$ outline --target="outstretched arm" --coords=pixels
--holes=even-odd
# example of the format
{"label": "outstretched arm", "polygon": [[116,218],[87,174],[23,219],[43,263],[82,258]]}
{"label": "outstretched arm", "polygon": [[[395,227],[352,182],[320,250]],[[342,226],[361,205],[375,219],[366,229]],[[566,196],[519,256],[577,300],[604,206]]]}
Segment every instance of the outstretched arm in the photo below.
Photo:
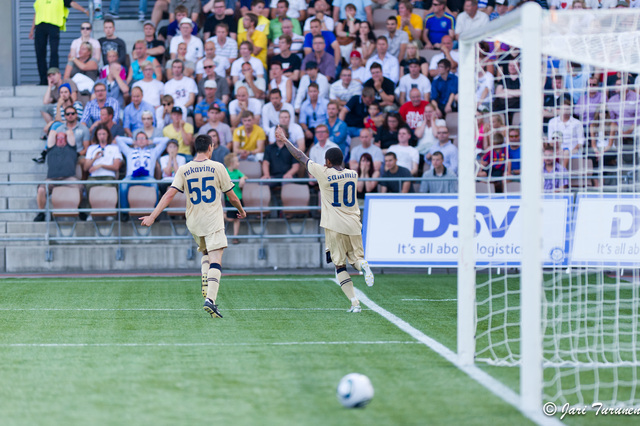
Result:
{"label": "outstretched arm", "polygon": [[175,187],[169,187],[169,188],[156,207],[152,213],[148,216],[140,217],[141,223],[144,226],[151,226],[155,221],[155,220],[162,212],[171,202],[175,196],[178,191]]}
{"label": "outstretched arm", "polygon": [[283,130],[278,126],[275,132],[276,139],[284,142],[288,150],[294,158],[298,161],[306,168],[309,158],[300,150],[293,145],[286,137]]}

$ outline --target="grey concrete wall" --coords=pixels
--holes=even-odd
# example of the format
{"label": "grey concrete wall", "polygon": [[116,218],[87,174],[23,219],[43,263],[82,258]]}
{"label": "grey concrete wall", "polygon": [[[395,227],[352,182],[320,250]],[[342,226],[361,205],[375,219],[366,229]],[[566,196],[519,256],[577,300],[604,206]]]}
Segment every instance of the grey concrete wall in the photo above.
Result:
{"label": "grey concrete wall", "polygon": [[2,86],[12,86],[16,84],[14,72],[14,51],[15,47],[14,26],[13,18],[14,16],[14,1],[5,1],[3,11],[0,15],[0,40],[3,40],[0,44],[0,58],[3,58],[0,62],[0,74],[2,77]]}

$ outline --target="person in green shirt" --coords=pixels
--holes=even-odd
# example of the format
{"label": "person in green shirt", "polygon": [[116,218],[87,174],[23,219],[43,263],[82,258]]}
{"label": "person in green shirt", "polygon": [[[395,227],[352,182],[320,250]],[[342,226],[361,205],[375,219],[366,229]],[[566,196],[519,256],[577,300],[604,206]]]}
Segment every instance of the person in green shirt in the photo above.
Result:
{"label": "person in green shirt", "polygon": [[302,35],[302,30],[300,26],[300,22],[296,19],[291,19],[286,16],[289,6],[288,0],[279,0],[277,4],[276,13],[276,18],[271,20],[270,23],[269,39],[272,41],[278,39],[283,33],[282,28],[282,24],[284,20],[291,20],[293,27],[293,31],[295,34]]}
{"label": "person in green shirt", "polygon": [[[238,155],[231,153],[225,156],[224,163],[229,173],[229,175],[232,181],[238,180],[238,184],[234,186],[233,191],[236,195],[242,204],[242,189],[245,183],[246,179],[245,175],[238,169],[239,165]],[[235,211],[227,211],[226,220],[233,222],[233,233],[234,237],[238,235],[240,226],[240,220],[235,213]],[[226,195],[225,198],[225,203],[226,207],[233,207]],[[232,241],[233,244],[238,244],[240,241],[236,237]]]}

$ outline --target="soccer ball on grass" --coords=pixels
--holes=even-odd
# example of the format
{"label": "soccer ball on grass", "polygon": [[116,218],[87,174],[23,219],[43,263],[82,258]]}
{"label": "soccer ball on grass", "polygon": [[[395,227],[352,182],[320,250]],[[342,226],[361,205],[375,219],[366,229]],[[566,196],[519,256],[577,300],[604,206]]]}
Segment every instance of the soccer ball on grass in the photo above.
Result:
{"label": "soccer ball on grass", "polygon": [[374,389],[368,377],[362,374],[356,373],[352,373],[343,377],[337,387],[337,398],[342,405],[347,408],[360,408],[364,407],[370,402],[374,395]]}

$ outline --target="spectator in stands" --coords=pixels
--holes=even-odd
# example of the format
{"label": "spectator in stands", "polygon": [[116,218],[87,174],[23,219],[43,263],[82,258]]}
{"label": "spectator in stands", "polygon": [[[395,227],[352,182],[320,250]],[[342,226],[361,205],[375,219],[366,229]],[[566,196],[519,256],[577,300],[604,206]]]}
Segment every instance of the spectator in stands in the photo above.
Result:
{"label": "spectator in stands", "polygon": [[383,75],[383,70],[381,65],[377,62],[372,64],[370,70],[371,78],[365,82],[363,86],[373,88],[375,92],[375,101],[383,108],[388,111],[397,109],[395,102],[395,85],[393,81]]}
{"label": "spectator in stands", "polygon": [[189,77],[195,79],[195,62],[191,61],[186,58],[187,52],[187,44],[183,42],[178,44],[177,55],[175,59],[168,60],[165,65],[165,70],[166,78],[169,79],[173,78],[172,65],[175,60],[179,60],[183,62],[183,72],[184,76]]}
{"label": "spectator in stands", "polygon": [[398,113],[389,113],[384,118],[383,124],[379,127],[375,136],[375,144],[383,150],[384,154],[390,146],[398,143],[398,132],[401,127],[406,125]]}
{"label": "spectator in stands", "polygon": [[[115,140],[120,151],[125,156],[127,168],[125,180],[144,181],[155,181],[154,175],[156,164],[167,145],[169,138],[161,137],[153,140],[154,146],[152,146],[150,141],[144,131],[141,130],[135,134],[135,139],[124,137],[116,137]],[[128,191],[131,184],[125,183],[121,183],[119,191],[121,208],[125,209],[129,209]],[[129,214],[125,211],[121,217],[124,222],[129,221]],[[149,184],[135,183],[135,185],[149,186],[158,189],[155,183]],[[133,142],[133,148],[129,146]]]}
{"label": "spectator in stands", "polygon": [[[65,29],[66,21],[68,10],[64,3],[36,0],[33,5],[35,12],[29,36],[34,42],[39,77],[40,79],[39,85],[47,85],[47,73],[50,68],[59,68],[59,55],[60,29]],[[88,11],[74,1],[70,1],[69,5],[74,8],[88,15]],[[49,43],[50,59],[49,65],[47,66],[46,56],[47,52],[47,42]]]}
{"label": "spectator in stands", "polygon": [[211,80],[207,80],[204,84],[205,96],[196,106],[194,110],[196,128],[202,127],[206,122],[208,118],[207,112],[211,105],[217,105],[219,110],[226,111],[226,107],[220,100],[216,99],[216,94],[217,86],[215,81]]}
{"label": "spectator in stands", "polygon": [[187,47],[186,60],[196,63],[201,58],[204,56],[204,47],[201,39],[191,34],[194,25],[192,20],[188,18],[183,18],[180,22],[180,34],[176,36],[171,40],[170,47],[170,54],[172,59],[176,59],[177,55],[178,45],[181,43],[185,43]]}
{"label": "spectator in stands", "polygon": [[315,19],[319,20],[321,23],[321,27],[323,31],[328,31],[333,32],[335,28],[335,20],[331,17],[330,8],[326,0],[316,0],[314,4],[314,9],[315,15],[307,18],[304,22],[303,32],[306,34],[310,31],[310,25],[312,20]]}
{"label": "spectator in stands", "polygon": [[[166,40],[167,44],[170,44],[172,37],[176,36],[180,33],[179,26],[182,19],[187,18],[191,13],[191,18],[192,22],[197,22],[200,2],[188,2],[189,9],[184,5],[177,3],[180,1],[172,0],[171,2],[174,9],[169,16],[169,25],[159,29],[158,33],[160,40]],[[159,16],[157,12],[158,7],[162,8],[162,5],[169,3],[162,0],[157,0],[152,13],[151,21],[157,26],[162,18],[162,12],[161,10]],[[196,23],[194,24],[190,35],[197,36],[199,29]]]}
{"label": "spectator in stands", "polygon": [[[226,14],[225,0],[213,0],[213,13],[208,15],[204,24],[203,33],[203,38],[207,40],[216,33],[216,28],[220,23],[224,23],[230,31],[230,35],[234,40],[237,39],[237,22],[232,15]],[[206,4],[202,9],[206,12]]]}
{"label": "spectator in stands", "polygon": [[155,110],[153,106],[143,101],[143,92],[141,88],[137,87],[133,89],[132,88],[131,97],[132,102],[124,108],[124,112],[123,125],[126,136],[130,137],[130,138],[143,128],[142,113],[145,112],[151,112]]}
{"label": "spectator in stands", "polygon": [[398,3],[398,16],[396,17],[398,29],[403,31],[408,35],[409,41],[417,40],[421,39],[424,26],[422,17],[413,13],[413,4],[407,0],[403,0]]}
{"label": "spectator in stands", "polygon": [[[410,89],[409,96],[410,100],[402,105],[399,111],[402,118],[411,129],[413,132],[424,120],[424,115],[425,107],[429,105],[428,96],[426,101],[422,99],[423,94],[422,90],[416,87],[417,88]],[[417,68],[414,64],[412,67]]]}
{"label": "spectator in stands", "polygon": [[340,147],[329,139],[329,131],[328,127],[324,124],[319,124],[316,129],[316,134],[317,142],[310,149],[309,154],[309,158],[316,163],[321,164],[325,157],[326,152],[331,148],[335,147],[339,148]]}
{"label": "spectator in stands", "polygon": [[409,170],[413,176],[416,176],[418,172],[418,168],[420,161],[419,153],[416,148],[409,145],[409,142],[412,137],[411,131],[407,126],[403,126],[398,131],[398,144],[393,144],[388,148],[387,153],[392,152],[396,154],[397,161],[398,165]]}
{"label": "spectator in stands", "polygon": [[172,182],[178,169],[187,162],[184,157],[178,154],[178,141],[170,138],[166,146],[166,154],[160,157],[160,166],[162,173],[162,180],[164,183],[159,184],[160,192],[165,192]]}
{"label": "spectator in stands", "polygon": [[426,104],[424,110],[422,120],[414,130],[414,134],[418,141],[416,148],[423,157],[436,142],[437,144],[437,130],[435,108],[430,104]]}
{"label": "spectator in stands", "polygon": [[143,101],[151,106],[155,109],[161,105],[161,99],[164,93],[164,83],[163,83],[154,77],[154,65],[148,61],[143,61],[140,65],[144,78],[133,83],[133,88],[139,87],[143,92]]}
{"label": "spectator in stands", "polygon": [[[108,127],[101,123],[96,129],[92,143],[87,150],[84,166],[84,170],[89,173],[88,181],[114,180],[117,179],[117,174],[122,162],[123,158],[117,145],[112,143],[112,137]],[[95,185],[87,184],[87,193],[89,193],[90,188]],[[106,186],[115,186],[115,184],[106,184]]]}
{"label": "spectator in stands", "polygon": [[[404,167],[398,166],[396,154],[392,152],[387,152],[384,156],[385,167],[380,177],[383,178],[411,178],[412,176],[410,171]],[[384,193],[408,193],[413,192],[412,181],[393,180],[388,181],[379,181],[379,192]]]}
{"label": "spectator in stands", "polygon": [[457,74],[459,58],[459,52],[453,49],[453,39],[450,35],[446,35],[441,38],[440,48],[441,52],[434,55],[431,59],[429,67],[429,77],[434,78],[439,74],[438,69],[438,63],[443,59],[447,59],[451,64],[451,73]]}
{"label": "spectator in stands", "polygon": [[[291,119],[292,116],[288,110],[282,110],[279,114],[279,123],[280,127],[287,128],[289,136],[288,137],[294,146],[304,152],[306,147],[304,133],[302,127]],[[272,127],[268,135],[269,143],[274,143],[276,140],[275,133],[276,127]]]}
{"label": "spectator in stands", "polygon": [[198,98],[201,102],[206,96],[205,84],[209,81],[212,81],[216,83],[215,98],[221,102],[220,107],[223,111],[227,112],[227,106],[229,103],[231,93],[228,84],[227,78],[219,75],[215,72],[215,65],[213,61],[209,59],[205,59],[203,66],[205,74],[204,78],[198,82]]}
{"label": "spectator in stands", "polygon": [[279,124],[279,115],[282,110],[289,111],[290,116],[294,116],[295,114],[293,106],[290,103],[282,102],[282,96],[280,90],[276,88],[271,90],[269,93],[269,102],[263,106],[261,116],[261,126],[266,134],[270,134],[273,128]]}
{"label": "spectator in stands", "polygon": [[[267,145],[264,151],[264,159],[262,162],[262,174],[261,179],[291,179],[297,175],[299,170],[299,163],[290,153],[283,141],[276,139],[276,142]],[[269,184],[272,192],[272,200],[276,200],[275,204],[279,204],[280,192],[282,185],[281,181]],[[288,132],[286,128],[282,129],[288,138]]]}
{"label": "spectator in stands", "polygon": [[368,80],[369,73],[367,69],[363,66],[363,62],[361,53],[355,50],[350,53],[351,60],[349,69],[351,69],[352,80],[356,82],[361,85]]}
{"label": "spectator in stands", "polygon": [[251,64],[255,77],[263,77],[264,79],[265,73],[264,66],[260,60],[252,55],[253,49],[253,44],[247,40],[240,43],[239,48],[240,57],[232,63],[230,74],[234,84],[239,79],[242,74],[242,65],[247,62]]}
{"label": "spectator in stands", "polygon": [[184,109],[189,109],[195,105],[196,97],[198,90],[196,83],[193,79],[183,75],[184,64],[181,60],[175,59],[172,65],[173,78],[165,83],[165,94],[172,95],[175,105]]}
{"label": "spectator in stands", "polygon": [[[419,97],[416,101],[419,103],[422,101],[429,102],[431,93],[431,83],[427,77],[420,73],[420,65],[415,59],[409,60],[409,68],[410,72],[401,78],[398,86],[399,94],[399,99],[400,105],[405,105],[411,97],[411,92],[416,91]],[[414,103],[414,107],[419,109],[419,106]],[[423,110],[422,106],[419,111]],[[410,102],[414,102],[413,98]],[[412,129],[416,127],[413,125]]]}
{"label": "spectator in stands", "polygon": [[386,37],[382,36],[377,38],[376,45],[377,53],[369,58],[365,68],[371,73],[372,64],[376,63],[381,65],[382,74],[393,83],[394,87],[399,82],[399,64],[398,59],[389,54],[387,50],[388,48],[388,43]]}
{"label": "spectator in stands", "polygon": [[83,124],[79,122],[79,113],[74,106],[66,106],[64,109],[64,113],[65,121],[63,126],[58,126],[57,131],[60,132],[67,132],[70,130],[74,132],[76,148],[80,158],[78,159],[81,165],[91,140],[90,133],[87,127]]}
{"label": "spectator in stands", "polygon": [[491,107],[491,100],[492,100],[495,88],[493,74],[485,69],[487,67],[480,66],[478,70],[478,75],[476,83],[477,84],[476,95],[477,111],[489,111]]}
{"label": "spectator in stands", "polygon": [[405,55],[407,45],[409,41],[407,33],[403,31],[397,31],[398,28],[396,18],[392,16],[388,16],[386,23],[386,27],[387,31],[385,35],[388,41],[388,53],[392,56],[399,58],[403,58]]}
{"label": "spectator in stands", "polygon": [[262,128],[255,124],[256,120],[252,111],[243,111],[241,117],[242,125],[236,128],[233,134],[233,153],[239,155],[240,160],[261,161],[264,155],[266,136]]}
{"label": "spectator in stands", "polygon": [[56,104],[53,104],[53,120],[47,122],[43,131],[46,135],[50,128],[55,128],[59,125],[65,123],[65,111],[67,107],[72,107],[77,113],[81,115],[84,107],[81,102],[73,100],[70,84],[66,83],[59,86],[58,100]]}
{"label": "spectator in stands", "polygon": [[127,52],[126,43],[115,35],[115,22],[111,19],[108,18],[103,21],[103,29],[105,36],[99,39],[98,40],[100,44],[102,55],[102,60],[104,64],[108,63],[106,52],[113,50],[117,52],[118,56],[118,61],[125,70],[128,66],[127,61]]}
{"label": "spectator in stands", "polygon": [[372,57],[376,50],[376,38],[373,31],[372,24],[369,22],[361,22],[359,26],[358,31],[353,47],[353,51],[357,51],[361,54],[361,58],[366,62]]}
{"label": "spectator in stands", "polygon": [[477,177],[488,177],[495,182],[493,182],[496,193],[504,193],[503,180],[494,180],[494,178],[500,178],[504,176],[506,172],[507,162],[507,148],[502,133],[498,132],[494,132],[488,136],[490,139],[489,149],[483,154],[480,160],[481,169],[477,173]]}
{"label": "spectator in stands", "polygon": [[423,173],[422,178],[427,180],[421,182],[419,191],[422,193],[458,193],[457,176],[453,171],[448,169],[444,164],[444,157],[441,151],[437,151],[432,154],[432,167]]}
{"label": "spectator in stands", "polygon": [[[144,22],[143,26],[144,36],[144,40],[143,40],[146,44],[147,50],[147,54],[153,56],[157,60],[159,65],[162,62],[166,48],[163,41],[157,40],[155,33],[156,28],[154,23],[149,20]],[[134,55],[136,55],[135,50],[132,54],[132,59],[134,60],[139,59]]]}
{"label": "spectator in stands", "polygon": [[253,47],[252,52],[252,56],[259,59],[266,70],[267,66],[267,58],[268,42],[267,35],[268,31],[264,32],[258,29],[258,17],[253,13],[247,13],[244,18],[246,29],[244,32],[239,32],[238,37],[238,42],[241,43],[245,41],[250,41]]}
{"label": "spectator in stands", "polygon": [[[289,5],[286,16],[293,20],[297,20],[303,22],[307,15],[307,10],[308,6],[306,1],[302,0],[289,0]],[[274,1],[272,1],[270,15],[272,19],[276,17],[277,7],[277,3]]]}
{"label": "spectator in stands", "polygon": [[606,104],[607,110],[611,118],[613,125],[617,126],[618,134],[622,137],[629,137],[633,136],[637,125],[640,121],[640,116],[638,113],[638,108],[639,102],[637,93],[630,81],[626,88],[622,88],[622,79],[618,78],[613,89],[614,95],[609,98]]}
{"label": "spectator in stands", "polygon": [[[438,65],[438,69],[439,75],[433,80],[431,94],[431,102],[435,109],[438,117],[442,117],[450,112],[457,111],[458,78],[450,72],[451,66],[450,62],[446,59],[442,59]],[[447,154],[444,153],[446,159]]]}
{"label": "spectator in stands", "polygon": [[545,124],[549,122],[550,119],[557,115],[558,111],[564,103],[567,100],[571,101],[571,95],[565,91],[564,80],[563,75],[555,75],[552,79],[552,89],[544,92],[543,103],[543,120]]}
{"label": "spectator in stands", "polygon": [[70,53],[69,56],[69,60],[65,69],[64,78],[66,80],[71,78],[78,74],[83,74],[91,80],[96,81],[99,75],[98,68],[98,60],[92,57],[92,45],[87,42],[80,45],[78,54]]}
{"label": "spectator in stands", "polygon": [[293,100],[293,95],[294,89],[292,80],[284,75],[282,65],[280,62],[275,61],[271,63],[271,80],[269,84],[269,91],[276,89],[280,91],[281,95],[286,103],[291,104]]}
{"label": "spectator in stands", "polygon": [[300,23],[297,19],[292,19],[287,17],[289,6],[288,0],[277,0],[277,6],[275,10],[275,17],[270,20],[269,40],[275,40],[279,38],[283,33],[282,27],[285,20],[288,20],[292,25],[292,29],[295,34],[302,35],[303,33],[301,28]]}
{"label": "spectator in stands", "polygon": [[80,50],[81,46],[85,43],[89,43],[91,47],[90,55],[98,64],[101,59],[101,47],[99,41],[91,37],[92,25],[88,22],[83,22],[80,27],[81,32],[81,36],[78,38],[73,40],[70,47],[69,60],[80,57]]}
{"label": "spectator in stands", "polygon": [[507,176],[516,176],[520,175],[521,171],[521,157],[520,132],[519,128],[515,127],[516,128],[510,128],[508,132],[507,166],[506,173]]}
{"label": "spectator in stands", "polygon": [[378,181],[365,181],[361,179],[375,179],[380,177],[380,171],[374,168],[372,156],[368,153],[361,154],[356,171],[357,171],[359,178],[357,184],[357,196],[359,204],[362,208],[364,205],[365,195],[368,193],[377,193]]}
{"label": "spectator in stands", "polygon": [[433,12],[426,15],[424,21],[424,31],[422,37],[426,49],[436,49],[440,47],[440,43],[443,36],[447,35],[453,38],[455,34],[455,17],[446,11],[447,1],[445,0],[434,0],[432,4],[433,6]]}
{"label": "spectator in stands", "polygon": [[[310,24],[310,32],[305,37],[304,46],[303,44],[304,55],[307,56],[315,50],[313,46],[313,41],[317,36],[321,36],[325,41],[324,50],[333,57],[336,67],[339,65],[342,58],[341,56],[340,47],[334,34],[330,31],[322,31],[321,26],[321,22],[317,19],[313,19]],[[327,77],[332,79],[335,77],[335,73]]]}
{"label": "spectator in stands", "polygon": [[567,190],[569,185],[568,177],[568,173],[565,167],[557,162],[555,156],[553,148],[545,146],[543,156],[543,180],[544,178],[543,189],[544,192],[563,192]]}
{"label": "spectator in stands", "polygon": [[204,134],[209,134],[210,130],[215,130],[221,145],[227,147],[230,151],[233,142],[231,129],[228,124],[227,124],[222,121],[225,117],[224,113],[217,104],[212,104],[207,112],[208,121],[199,129],[199,135]]}
{"label": "spectator in stands", "polygon": [[207,39],[207,41],[212,41],[214,44],[216,49],[217,55],[227,58],[231,64],[238,56],[238,45],[235,39],[229,36],[229,26],[225,23],[219,23],[216,28],[215,36]]}
{"label": "spectator in stands", "polygon": [[[271,65],[277,63],[281,63],[283,75],[295,82],[300,81],[301,59],[297,54],[292,53],[291,48],[292,39],[289,35],[283,34],[276,40],[279,40],[279,48],[275,48],[274,51],[275,55],[271,59]],[[271,78],[274,78],[273,74]]]}
{"label": "spectator in stands", "polygon": [[103,53],[107,58],[104,66],[100,69],[99,74],[99,78],[102,79],[106,78],[113,69],[118,74],[123,81],[126,81],[127,77],[127,73],[125,68],[118,62],[118,52],[115,50],[110,50]]}
{"label": "spectator in stands", "polygon": [[458,41],[461,33],[468,30],[485,27],[489,21],[489,18],[487,14],[482,12],[478,13],[478,0],[464,0],[464,12],[460,13],[457,17],[455,25],[455,37]]}
{"label": "spectator in stands", "polygon": [[339,21],[335,21],[335,33],[341,46],[348,46],[355,42],[356,38],[359,34],[359,30],[361,22],[359,19],[355,18],[356,13],[356,9],[354,5],[350,3],[345,8],[346,18]]}
{"label": "spectator in stands", "polygon": [[195,69],[196,79],[199,82],[205,75],[204,63],[207,59],[213,62],[215,73],[221,77],[226,77],[227,70],[229,70],[231,66],[229,61],[226,57],[220,56],[216,56],[216,52],[215,43],[212,41],[207,41],[204,46],[205,56],[197,62]]}
{"label": "spectator in stands", "polygon": [[262,105],[259,100],[249,97],[249,93],[246,87],[240,87],[237,91],[235,100],[231,101],[229,105],[229,111],[231,123],[231,127],[235,128],[240,125],[243,113],[247,111],[251,112],[252,116],[256,118],[256,124],[260,122],[262,110]]}
{"label": "spectator in stands", "polygon": [[147,48],[147,43],[143,40],[139,40],[134,43],[134,49],[132,53],[132,58],[127,77],[127,83],[129,84],[137,82],[145,79],[144,68],[147,62],[149,62],[152,73],[149,82],[151,79],[162,80],[163,74],[162,67],[156,58],[149,54]]}
{"label": "spectator in stands", "polygon": [[319,97],[319,86],[315,83],[311,83],[308,87],[308,97],[302,104],[300,109],[299,122],[305,133],[305,137],[308,143],[313,142],[315,135],[315,129],[318,125],[326,123],[327,117],[327,111],[328,99]]}
{"label": "spectator in stands", "polygon": [[60,86],[63,84],[68,84],[71,90],[71,99],[75,102],[77,99],[77,87],[74,81],[70,79],[63,81],[60,72],[58,68],[52,67],[47,71],[47,79],[48,87],[43,98],[43,105],[40,110],[42,116],[47,124],[53,121],[55,114],[55,108],[60,96]]}
{"label": "spectator in stands", "polygon": [[[586,6],[589,9],[608,9],[615,8],[620,5],[621,1],[615,0],[585,0]],[[628,3],[622,0],[622,6],[628,7]]]}
{"label": "spectator in stands", "polygon": [[[171,115],[174,105],[173,97],[170,95],[163,95],[162,99],[162,103],[160,107],[156,108],[156,127],[163,129],[167,124],[171,122]],[[183,117],[183,121],[186,121],[187,117],[185,109],[182,109]]]}
{"label": "spectator in stands", "polygon": [[237,28],[238,30],[238,42],[241,42],[240,38],[242,33],[247,32],[248,26],[246,16],[250,13],[254,14],[258,20],[255,28],[267,37],[270,35],[270,21],[268,18],[268,13],[265,13],[265,0],[251,0],[251,11],[242,12],[242,18],[239,19]]}
{"label": "spectator in stands", "polygon": [[364,87],[361,95],[352,97],[341,110],[339,115],[340,119],[346,123],[348,127],[349,136],[354,137],[360,135],[360,129],[364,128],[364,121],[368,114],[368,106],[375,102],[375,89],[372,87]]}
{"label": "spectator in stands", "polygon": [[221,143],[220,138],[218,131],[214,128],[209,128],[207,132],[201,134],[206,134],[212,138],[212,143],[213,149],[211,157],[212,160],[217,162],[224,163],[224,157],[230,153],[230,151],[226,145]]}
{"label": "spectator in stands", "polygon": [[93,131],[97,125],[96,123],[100,120],[101,112],[101,108],[108,106],[113,109],[114,120],[117,121],[120,109],[119,104],[117,100],[107,96],[107,91],[105,83],[96,83],[93,89],[95,98],[87,103],[85,106],[82,117],[81,122],[86,124]]}
{"label": "spectator in stands", "polygon": [[294,109],[299,113],[304,100],[307,98],[310,84],[314,83],[318,86],[319,92],[319,98],[325,99],[328,98],[330,86],[327,77],[322,74],[318,73],[317,63],[313,61],[308,61],[305,66],[305,75],[301,78],[294,104]]}
{"label": "spectator in stands", "polygon": [[431,146],[430,150],[425,156],[425,164],[431,164],[431,158],[436,151],[440,151],[444,157],[444,165],[453,172],[457,174],[458,166],[458,149],[451,141],[449,137],[449,132],[446,126],[441,126],[437,128],[437,135],[438,143]]}
{"label": "spectator in stands", "polygon": [[[293,30],[293,22],[288,18],[282,22],[282,34],[280,37],[273,39],[272,46],[269,47],[269,54],[276,56],[272,59],[282,61],[277,56],[282,54],[284,46],[280,45],[283,36],[287,36],[289,39],[285,39],[288,43],[288,52],[293,54],[296,58],[300,59],[300,56],[304,54],[303,48],[305,37],[299,34],[296,34]],[[296,69],[300,69],[299,64]],[[291,61],[283,61],[287,63]]]}
{"label": "spectator in stands", "polygon": [[183,120],[183,109],[179,106],[174,106],[171,110],[171,118],[172,122],[164,127],[163,132],[163,136],[168,138],[177,140],[179,144],[179,154],[184,155],[188,163],[193,157],[192,150],[194,129],[191,124]]}
{"label": "spectator in stands", "polygon": [[242,64],[242,73],[238,78],[234,86],[234,91],[237,92],[239,88],[243,87],[247,89],[250,97],[260,100],[261,107],[264,103],[266,88],[266,81],[262,76],[254,77],[254,72],[250,63],[248,62]]}
{"label": "spectator in stands", "polygon": [[384,160],[384,155],[379,147],[373,144],[373,135],[370,129],[364,128],[360,130],[359,136],[361,144],[353,148],[351,151],[349,166],[350,169],[355,170],[357,167],[361,157],[365,153],[371,154],[373,161],[374,170],[379,171]]}
{"label": "spectator in stands", "polygon": [[341,105],[337,100],[331,100],[327,106],[327,119],[326,123],[329,133],[329,139],[336,143],[342,151],[345,158],[349,150],[348,137],[348,129],[346,123],[338,117],[340,111]]}
{"label": "spectator in stands", "polygon": [[563,166],[567,169],[571,156],[580,153],[585,145],[585,139],[583,125],[581,121],[573,117],[571,111],[571,98],[564,100],[563,106],[560,108],[559,115],[553,118],[549,122],[548,131],[548,135],[554,135],[557,131],[562,134],[562,148]]}
{"label": "spectator in stands", "polygon": [[521,85],[517,60],[510,60],[508,63],[508,75],[504,76],[496,85],[495,96],[493,103],[493,110],[496,112],[504,111],[507,107],[511,111],[516,111],[520,109],[520,97],[521,93],[520,86]]}
{"label": "spectator in stands", "polygon": [[333,18],[335,22],[346,19],[347,17],[345,8],[349,4],[353,4],[356,10],[355,18],[363,22],[367,21],[371,23],[373,22],[372,4],[370,0],[333,0]]}
{"label": "spectator in stands", "polygon": [[[124,109],[125,96],[129,97],[129,88],[121,74],[122,66],[116,61],[109,65],[110,72],[103,78],[98,79],[95,83],[103,83],[106,89],[108,98],[111,98],[117,100],[120,109]],[[115,54],[111,57],[115,60]]]}
{"label": "spectator in stands", "polygon": [[[229,153],[223,158],[223,162],[227,168],[231,181],[238,181],[236,185],[232,189],[242,204],[242,189],[244,186],[246,179],[245,175],[239,170],[239,161],[237,155]],[[233,233],[234,237],[239,234],[240,224],[240,220],[237,216],[236,210],[227,212],[225,220],[233,222]],[[225,195],[225,206],[229,208],[233,206]],[[232,244],[239,244],[240,240],[236,238],[232,239]]]}
{"label": "spectator in stands", "polygon": [[148,139],[152,140],[158,137],[162,137],[163,133],[162,128],[154,126],[154,112],[146,110],[141,113],[141,119],[143,126],[139,130],[144,132],[147,136]]}
{"label": "spectator in stands", "polygon": [[[106,106],[100,109],[100,119],[98,123],[106,126],[109,130],[112,137],[121,136],[125,136],[124,128],[120,122],[116,123],[114,120],[114,110],[111,106]],[[95,134],[95,129],[93,125],[90,129],[91,134]]]}
{"label": "spectator in stands", "polygon": [[[47,176],[46,181],[77,181],[76,174],[76,167],[77,153],[75,137],[74,133],[70,128],[65,131],[58,132],[53,130],[48,134],[46,159],[47,161]],[[37,190],[37,201],[38,209],[41,210],[34,219],[34,222],[44,222],[46,218],[44,210],[46,206],[47,197],[55,187],[61,185],[49,184],[48,185],[40,184]],[[80,190],[78,186],[73,185],[69,187]]]}
{"label": "spectator in stands", "polygon": [[590,77],[588,83],[587,96],[581,96],[574,108],[574,113],[584,124],[588,126],[593,123],[596,112],[600,110],[604,99],[604,92],[600,87],[596,77]]}
{"label": "spectator in stands", "polygon": [[368,115],[365,119],[365,128],[371,129],[374,134],[378,131],[378,128],[382,126],[385,117],[385,113],[381,109],[380,105],[377,103],[372,103],[368,108]]}
{"label": "spectator in stands", "polygon": [[337,64],[335,58],[330,54],[326,52],[324,38],[321,36],[315,36],[313,39],[313,51],[305,56],[302,62],[303,69],[309,61],[318,63],[318,69],[321,74],[325,75],[330,83],[333,82],[335,76]]}
{"label": "spectator in stands", "polygon": [[352,97],[357,95],[362,91],[362,86],[359,82],[352,80],[352,71],[348,68],[343,68],[340,73],[340,79],[331,84],[330,88],[329,99],[336,102],[341,107],[345,105]]}
{"label": "spectator in stands", "polygon": [[[489,16],[490,21],[492,21],[499,18],[504,16],[508,13],[509,9],[509,7],[508,0],[495,0],[495,9]],[[568,1],[566,4],[569,5]]]}
{"label": "spectator in stands", "polygon": [[418,41],[414,41],[408,43],[405,56],[399,64],[400,67],[399,72],[399,76],[400,78],[408,74],[409,74],[409,64],[413,61],[417,61],[420,68],[420,73],[426,76],[430,75],[429,74],[429,63],[419,54]]}

